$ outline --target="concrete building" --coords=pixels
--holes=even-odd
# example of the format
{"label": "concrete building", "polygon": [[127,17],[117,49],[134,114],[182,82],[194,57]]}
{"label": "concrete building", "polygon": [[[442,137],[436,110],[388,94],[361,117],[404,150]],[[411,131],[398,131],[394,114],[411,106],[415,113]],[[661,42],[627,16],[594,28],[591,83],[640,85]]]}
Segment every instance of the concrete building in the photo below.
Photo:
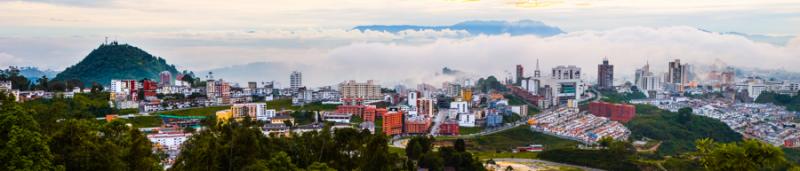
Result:
{"label": "concrete building", "polygon": [[469,103],[465,101],[455,101],[450,103],[450,108],[454,110],[458,113],[469,113]]}
{"label": "concrete building", "polygon": [[668,70],[666,78],[665,76],[665,81],[667,84],[667,88],[671,91],[675,91],[682,92],[684,91],[684,87],[688,85],[692,78],[691,68],[689,64],[681,64],[680,60],[678,59],[668,63]]}
{"label": "concrete building", "polygon": [[654,91],[660,91],[661,89],[661,81],[659,77],[657,75],[650,71],[650,68],[649,63],[647,64],[641,68],[636,70],[634,83],[639,90],[643,92],[647,95],[651,94],[646,92]]}
{"label": "concrete building", "polygon": [[340,123],[350,123],[350,121],[353,115],[348,113],[327,112],[326,112],[322,115],[324,121]]}
{"label": "concrete building", "polygon": [[524,77],[524,69],[522,65],[516,65],[515,81],[515,85],[520,85]]}
{"label": "concrete building", "polygon": [[8,93],[9,92],[12,90],[12,82],[10,81],[0,81],[0,91],[4,91]]}
{"label": "concrete building", "polygon": [[417,105],[417,100],[419,97],[419,93],[415,91],[410,91],[408,94],[407,98],[408,106],[412,106],[410,107],[415,108]]}
{"label": "concrete building", "polygon": [[269,113],[266,110],[266,104],[262,103],[247,103],[243,104],[234,104],[231,108],[232,118],[243,118],[248,115],[252,119],[262,121],[267,121],[276,115],[273,111]]}
{"label": "concrete building", "polygon": [[206,85],[206,93],[208,101],[215,104],[230,104],[231,102],[231,97],[230,84],[220,79],[221,80],[215,80],[211,79],[213,80],[207,80]]}
{"label": "concrete building", "polygon": [[611,90],[615,87],[613,87],[614,66],[609,64],[608,58],[604,59],[602,64],[598,65],[598,72],[597,83],[598,89],[607,90]]}
{"label": "concrete building", "polygon": [[475,127],[476,125],[476,115],[473,113],[461,113],[463,114],[458,114],[458,125],[462,127]]}
{"label": "concrete building", "polygon": [[432,124],[431,119],[429,118],[417,116],[418,117],[410,117],[406,119],[404,124],[406,134],[427,134]]}
{"label": "concrete building", "polygon": [[421,99],[417,99],[416,107],[417,115],[422,116],[428,117],[432,117],[435,113],[434,112],[435,105],[434,107],[434,100],[429,98],[419,98]]}
{"label": "concrete building", "polygon": [[290,76],[290,88],[295,90],[301,87],[303,87],[302,80],[302,73],[298,71],[293,71]]}
{"label": "concrete building", "polygon": [[342,98],[360,98],[364,99],[368,101],[376,101],[383,100],[383,98],[380,85],[375,84],[373,80],[369,80],[363,83],[359,83],[353,80],[348,81],[339,84],[339,90],[342,95]]}
{"label": "concrete building", "polygon": [[168,86],[173,85],[172,82],[172,73],[169,71],[162,71],[159,75],[160,80],[158,85],[161,86]]}

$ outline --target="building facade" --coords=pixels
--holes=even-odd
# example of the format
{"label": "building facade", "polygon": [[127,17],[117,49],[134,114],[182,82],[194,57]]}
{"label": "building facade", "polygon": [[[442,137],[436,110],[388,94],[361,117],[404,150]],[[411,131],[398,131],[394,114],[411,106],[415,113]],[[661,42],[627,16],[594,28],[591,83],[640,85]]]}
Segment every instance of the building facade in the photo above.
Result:
{"label": "building facade", "polygon": [[374,101],[383,100],[383,98],[380,85],[375,84],[372,80],[367,80],[369,81],[363,83],[359,83],[353,80],[348,81],[339,84],[339,88],[341,95],[342,93],[342,98],[361,98],[368,101]]}
{"label": "building facade", "polygon": [[598,65],[598,74],[597,81],[598,89],[606,90],[610,90],[614,88],[613,82],[614,74],[614,66],[609,64],[609,63],[608,59],[604,59],[602,64]]}

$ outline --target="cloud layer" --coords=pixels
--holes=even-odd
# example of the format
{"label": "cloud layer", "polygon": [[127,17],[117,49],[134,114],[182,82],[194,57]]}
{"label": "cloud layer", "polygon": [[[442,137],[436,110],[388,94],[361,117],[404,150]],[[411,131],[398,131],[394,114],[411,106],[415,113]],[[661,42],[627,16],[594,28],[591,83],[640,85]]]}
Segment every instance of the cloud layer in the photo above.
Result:
{"label": "cloud layer", "polygon": [[[496,75],[500,78],[508,77],[518,63],[525,66],[527,74],[532,74],[536,59],[540,60],[542,72],[548,75],[550,68],[559,65],[575,65],[583,68],[586,78],[595,78],[597,64],[606,57],[615,65],[618,81],[630,80],[635,69],[649,62],[656,71],[663,71],[668,60],[676,59],[695,64],[709,64],[719,61],[735,66],[800,71],[795,65],[800,62],[800,38],[795,38],[784,46],[755,42],[741,36],[709,32],[690,27],[625,27],[600,31],[577,31],[549,37],[498,35],[472,35],[460,30],[384,32],[331,29],[172,32],[143,32],[124,36],[124,41],[140,47],[157,56],[161,56],[182,69],[192,70],[204,75],[205,71],[212,70],[219,76],[229,75],[229,80],[238,82],[275,80],[285,83],[291,70],[303,71],[307,83],[312,86],[331,85],[349,79],[363,80],[374,79],[385,85],[427,83],[438,85],[443,80],[454,79],[436,74],[444,67],[454,68],[478,76]],[[60,38],[0,38],[0,58],[4,61],[0,67],[8,65],[30,65],[45,68],[62,69],[77,62],[104,40],[99,36]]]}

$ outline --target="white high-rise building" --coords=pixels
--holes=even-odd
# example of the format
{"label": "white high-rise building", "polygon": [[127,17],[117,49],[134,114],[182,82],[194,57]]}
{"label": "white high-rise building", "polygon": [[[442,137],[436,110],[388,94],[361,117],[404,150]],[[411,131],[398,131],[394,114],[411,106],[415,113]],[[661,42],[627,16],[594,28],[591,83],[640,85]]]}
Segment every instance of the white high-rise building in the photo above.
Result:
{"label": "white high-rise building", "polygon": [[649,63],[647,64],[641,68],[636,70],[635,75],[635,81],[634,79],[635,84],[640,91],[645,92],[645,95],[647,91],[660,91],[661,80],[660,79],[657,75],[650,71],[650,68]]}
{"label": "white high-rise building", "polygon": [[293,89],[297,89],[301,87],[302,87],[302,73],[298,71],[293,71],[290,76],[290,88]]}
{"label": "white high-rise building", "polygon": [[419,93],[415,91],[410,91],[408,94],[407,99],[409,107],[410,105],[412,108],[416,107],[416,102],[419,97]]}

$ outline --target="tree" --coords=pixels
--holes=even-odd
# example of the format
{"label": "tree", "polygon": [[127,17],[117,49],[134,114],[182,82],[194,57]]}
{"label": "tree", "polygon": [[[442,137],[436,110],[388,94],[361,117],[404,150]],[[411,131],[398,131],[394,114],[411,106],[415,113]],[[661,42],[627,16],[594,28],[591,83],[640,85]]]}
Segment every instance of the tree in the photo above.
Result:
{"label": "tree", "polygon": [[678,114],[678,122],[684,124],[685,124],[691,121],[693,110],[692,112],[692,108],[686,107],[679,109]]}
{"label": "tree", "polygon": [[26,112],[17,104],[13,100],[13,96],[8,96],[4,93],[0,91],[0,162],[0,169],[5,170],[52,170],[58,168],[52,163],[53,157],[46,142],[47,137],[39,133],[38,125],[28,112]]}
{"label": "tree", "polygon": [[709,170],[718,170],[722,171],[733,170],[779,170],[784,169],[788,164],[784,157],[783,151],[779,148],[753,139],[749,139],[739,143],[716,143],[711,139],[706,138],[697,141],[697,151],[693,154],[698,157],[702,166]]}
{"label": "tree", "polygon": [[456,151],[461,152],[465,152],[466,150],[466,145],[464,140],[460,138],[458,139],[454,142],[454,147]]}

